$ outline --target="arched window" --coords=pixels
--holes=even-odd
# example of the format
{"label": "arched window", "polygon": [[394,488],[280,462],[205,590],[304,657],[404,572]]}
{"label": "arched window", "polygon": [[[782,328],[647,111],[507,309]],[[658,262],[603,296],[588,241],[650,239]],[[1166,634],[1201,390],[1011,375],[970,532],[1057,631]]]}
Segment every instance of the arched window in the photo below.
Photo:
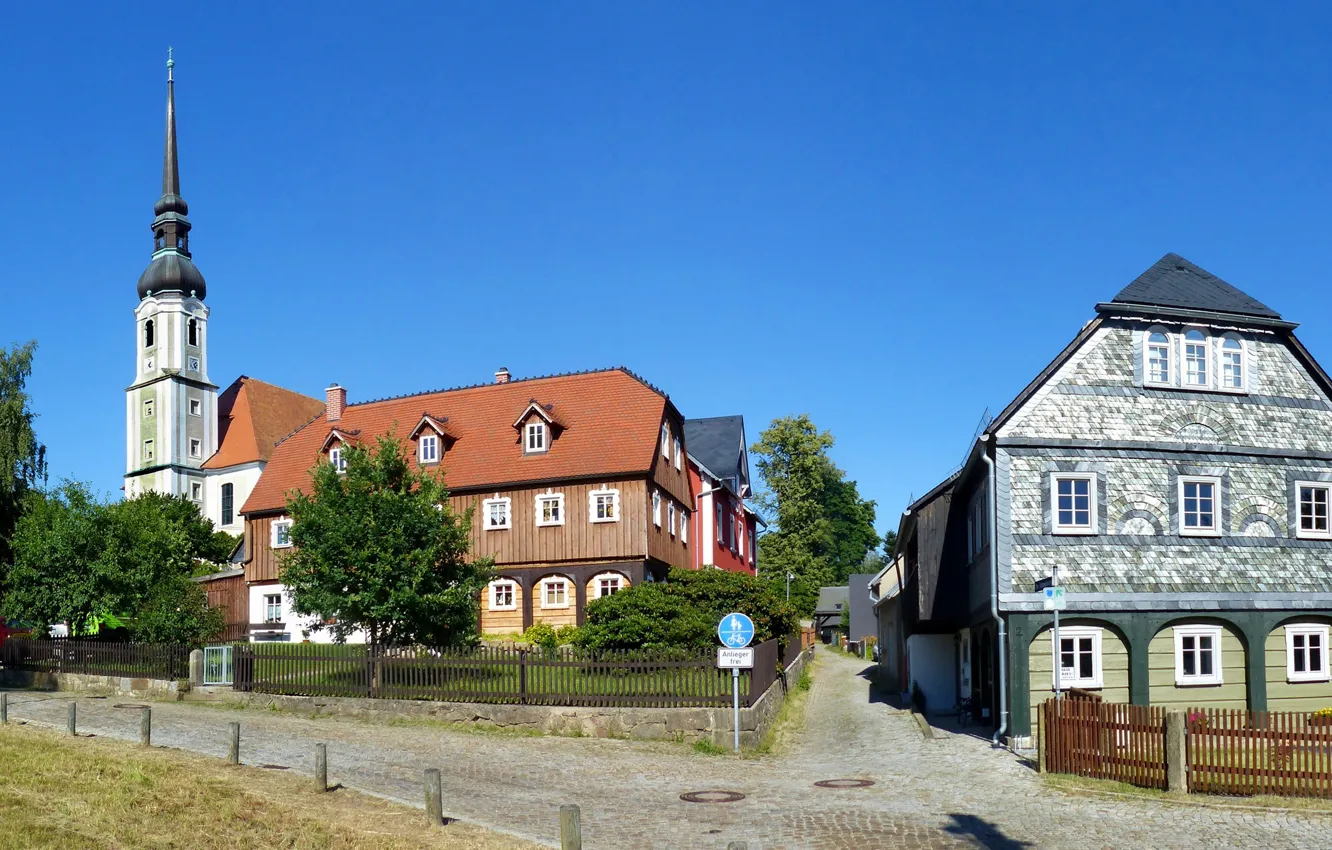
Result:
{"label": "arched window", "polygon": [[1208,353],[1207,337],[1201,330],[1191,329],[1185,334],[1184,341],[1185,385],[1205,387],[1209,384],[1207,369]]}
{"label": "arched window", "polygon": [[1235,337],[1228,336],[1223,339],[1222,346],[1222,387],[1230,389],[1243,389],[1245,377],[1244,352],[1243,343]]}
{"label": "arched window", "polygon": [[163,248],[165,236],[164,231],[159,229],[155,234],[155,248],[159,249]]}
{"label": "arched window", "polygon": [[145,322],[144,329],[144,344],[145,348],[151,348],[154,344],[154,321],[150,319]]}
{"label": "arched window", "polygon": [[187,324],[188,345],[197,346],[198,342],[197,323],[195,319],[191,318]]}
{"label": "arched window", "polygon": [[1165,333],[1157,331],[1148,334],[1146,342],[1146,382],[1154,384],[1168,384],[1171,378],[1170,373],[1170,350],[1169,339]]}

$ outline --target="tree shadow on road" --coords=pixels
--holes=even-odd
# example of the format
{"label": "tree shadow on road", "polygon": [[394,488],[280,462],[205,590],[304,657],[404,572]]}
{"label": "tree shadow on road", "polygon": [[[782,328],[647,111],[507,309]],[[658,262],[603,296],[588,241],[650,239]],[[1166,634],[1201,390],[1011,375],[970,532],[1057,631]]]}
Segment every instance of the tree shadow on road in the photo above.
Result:
{"label": "tree shadow on road", "polygon": [[885,704],[898,709],[904,708],[899,694],[889,687],[882,670],[877,664],[871,664],[859,672],[857,675],[868,682],[867,701],[871,704]]}
{"label": "tree shadow on road", "polygon": [[977,846],[989,850],[1021,850],[1034,847],[1032,843],[1017,840],[1006,836],[999,827],[977,816],[965,814],[952,813],[948,815],[952,822],[944,827],[943,831],[953,835],[968,839]]}

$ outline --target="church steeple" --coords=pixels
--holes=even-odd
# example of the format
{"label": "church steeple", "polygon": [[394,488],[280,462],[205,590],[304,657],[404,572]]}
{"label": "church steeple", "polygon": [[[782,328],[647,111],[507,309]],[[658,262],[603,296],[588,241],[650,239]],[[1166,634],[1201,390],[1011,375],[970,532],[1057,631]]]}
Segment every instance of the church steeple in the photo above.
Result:
{"label": "church steeple", "polygon": [[153,260],[138,282],[138,294],[141,299],[152,293],[176,292],[203,300],[207,294],[204,278],[192,262],[189,247],[190,223],[187,218],[188,205],[180,194],[180,188],[174,90],[174,61],[169,50],[166,116],[162,195],[155,204],[152,228],[154,236]]}

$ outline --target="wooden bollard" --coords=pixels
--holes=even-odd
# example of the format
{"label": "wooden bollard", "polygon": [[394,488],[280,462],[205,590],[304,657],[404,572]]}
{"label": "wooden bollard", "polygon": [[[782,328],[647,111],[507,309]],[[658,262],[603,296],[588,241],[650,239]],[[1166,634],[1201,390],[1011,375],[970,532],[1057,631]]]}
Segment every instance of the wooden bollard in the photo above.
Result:
{"label": "wooden bollard", "polygon": [[560,832],[561,850],[582,850],[582,842],[580,808],[576,805],[561,805],[560,810]]}
{"label": "wooden bollard", "polygon": [[425,769],[424,775],[427,821],[432,825],[443,825],[442,791],[441,775],[439,769]]}
{"label": "wooden bollard", "polygon": [[240,722],[231,722],[229,725],[229,740],[228,755],[227,759],[230,764],[237,765],[240,763]]}
{"label": "wooden bollard", "polygon": [[77,710],[75,701],[71,701],[68,706],[67,723],[67,732],[69,736],[77,736]]}
{"label": "wooden bollard", "polygon": [[140,745],[147,747],[151,746],[151,707],[144,707],[140,709]]}
{"label": "wooden bollard", "polygon": [[327,753],[326,744],[322,743],[318,743],[315,747],[315,786],[317,791],[322,793],[328,791],[327,774]]}
{"label": "wooden bollard", "polygon": [[0,692],[0,724],[7,724],[8,702],[8,692]]}

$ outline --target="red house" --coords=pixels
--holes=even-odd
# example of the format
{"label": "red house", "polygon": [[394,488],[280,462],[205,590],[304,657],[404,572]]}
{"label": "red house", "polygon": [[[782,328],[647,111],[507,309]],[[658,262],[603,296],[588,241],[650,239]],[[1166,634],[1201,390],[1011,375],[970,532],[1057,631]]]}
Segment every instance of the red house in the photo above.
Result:
{"label": "red house", "polygon": [[764,521],[744,501],[751,492],[747,446],[742,415],[686,420],[684,424],[690,481],[695,501],[691,531],[696,542],[692,551],[694,569],[713,567],[757,575],[757,536]]}

